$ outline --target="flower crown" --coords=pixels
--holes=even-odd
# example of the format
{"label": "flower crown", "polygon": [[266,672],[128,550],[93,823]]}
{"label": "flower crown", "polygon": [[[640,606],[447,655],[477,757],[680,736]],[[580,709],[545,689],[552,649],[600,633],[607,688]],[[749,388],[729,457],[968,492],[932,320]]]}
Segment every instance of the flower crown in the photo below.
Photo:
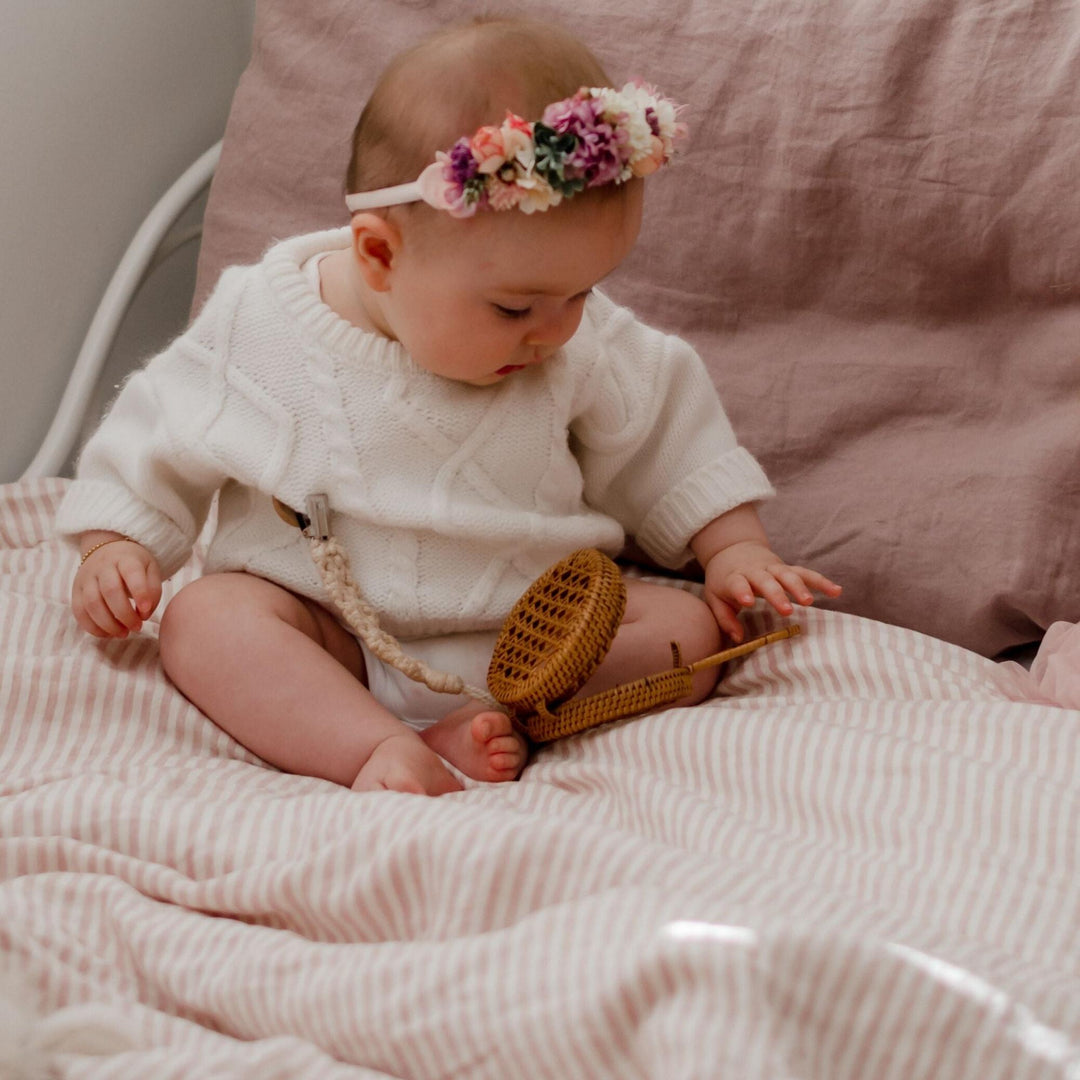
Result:
{"label": "flower crown", "polygon": [[584,87],[571,97],[546,107],[540,121],[528,122],[508,111],[502,124],[482,126],[473,136],[460,138],[448,152],[440,151],[414,182],[346,196],[346,203],[351,212],[420,201],[459,217],[471,217],[478,209],[543,211],[586,189],[649,175],[672,158],[675,141],[686,134],[686,125],[676,119],[682,108],[643,83],[630,82],[620,90]]}

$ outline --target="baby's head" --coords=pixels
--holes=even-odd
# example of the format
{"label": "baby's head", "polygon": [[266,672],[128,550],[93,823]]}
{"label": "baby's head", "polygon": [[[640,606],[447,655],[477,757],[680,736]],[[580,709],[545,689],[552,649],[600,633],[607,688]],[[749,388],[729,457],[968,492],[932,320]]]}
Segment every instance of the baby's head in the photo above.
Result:
{"label": "baby's head", "polygon": [[[353,215],[352,282],[367,322],[385,335],[400,341],[419,365],[451,379],[487,385],[549,356],[576,332],[587,292],[631,251],[641,223],[642,175],[656,165],[643,160],[632,170],[609,157],[598,161],[588,187],[582,179],[548,171],[552,181],[531,189],[533,136],[519,135],[508,113],[526,120],[540,119],[551,104],[572,98],[582,87],[607,88],[611,83],[593,54],[569,33],[551,25],[520,19],[484,18],[439,33],[393,60],[380,79],[357,124],[347,182],[349,193],[373,192]],[[469,152],[462,168],[444,153],[483,128],[494,141],[493,166],[514,139],[524,138],[530,168],[513,173],[525,183],[500,181],[514,171],[486,174]],[[414,201],[392,206],[385,189],[411,185],[404,197]],[[541,152],[538,135],[535,158],[539,166]]]}
{"label": "baby's head", "polygon": [[528,120],[539,118],[548,104],[570,97],[582,86],[609,86],[611,82],[593,53],[569,33],[554,25],[516,18],[484,17],[445,29],[395,57],[383,71],[356,125],[347,179],[348,192],[362,192],[410,182],[434,159],[437,151],[446,151],[460,138],[486,125],[502,123],[507,109]]}

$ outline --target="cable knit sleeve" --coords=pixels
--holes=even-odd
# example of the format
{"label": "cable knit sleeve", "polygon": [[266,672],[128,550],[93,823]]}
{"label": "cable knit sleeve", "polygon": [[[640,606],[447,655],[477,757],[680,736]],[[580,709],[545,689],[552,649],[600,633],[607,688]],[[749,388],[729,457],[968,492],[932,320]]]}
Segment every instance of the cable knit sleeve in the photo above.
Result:
{"label": "cable knit sleeve", "polygon": [[687,342],[644,325],[629,312],[596,295],[573,348],[587,351],[582,360],[589,373],[581,400],[583,405],[571,425],[572,444],[582,470],[588,504],[614,516],[658,564],[677,569],[690,559],[689,540],[707,523],[737,505],[770,497],[774,492],[760,465],[738,442],[702,361]]}
{"label": "cable knit sleeve", "polygon": [[124,533],[139,541],[155,555],[166,578],[172,575],[187,559],[207,515],[213,496],[226,478],[226,471],[205,434],[224,406],[224,380],[221,375],[222,359],[211,347],[222,323],[220,290],[207,304],[197,323],[139,371],[128,378],[104,420],[81,451],[75,479],[67,491],[58,512],[57,531],[63,534],[78,534],[88,530],[105,529]]}

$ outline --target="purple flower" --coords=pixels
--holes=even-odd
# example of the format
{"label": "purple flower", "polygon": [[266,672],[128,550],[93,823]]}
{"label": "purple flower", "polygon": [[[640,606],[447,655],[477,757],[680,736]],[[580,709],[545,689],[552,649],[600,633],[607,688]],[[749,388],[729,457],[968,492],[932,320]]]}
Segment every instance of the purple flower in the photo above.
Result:
{"label": "purple flower", "polygon": [[565,165],[567,178],[580,178],[590,187],[605,184],[620,178],[625,166],[627,136],[624,131],[615,128],[603,118],[604,103],[596,98],[585,97],[580,94],[550,106],[545,110],[543,122],[560,134],[574,136],[576,144],[572,152],[567,155]]}
{"label": "purple flower", "polygon": [[594,99],[585,97],[579,93],[570,98],[547,107],[543,115],[543,122],[560,134],[567,133],[578,135],[589,130],[595,126],[600,116],[600,103]]}
{"label": "purple flower", "polygon": [[586,180],[587,186],[597,186],[616,180],[621,174],[624,166],[623,157],[620,151],[626,140],[625,133],[614,130],[608,123],[598,123],[593,130],[580,134],[578,145],[567,163]]}
{"label": "purple flower", "polygon": [[479,170],[478,163],[472,153],[469,139],[463,137],[453,146],[448,156],[448,172],[447,179],[463,186],[469,180],[476,176]]}

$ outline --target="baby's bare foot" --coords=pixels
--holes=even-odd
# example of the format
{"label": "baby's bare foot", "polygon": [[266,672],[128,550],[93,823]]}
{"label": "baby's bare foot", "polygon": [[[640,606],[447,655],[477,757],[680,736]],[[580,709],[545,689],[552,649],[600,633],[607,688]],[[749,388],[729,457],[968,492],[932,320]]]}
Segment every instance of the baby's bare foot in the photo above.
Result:
{"label": "baby's bare foot", "polygon": [[514,728],[509,717],[478,702],[472,702],[454,711],[421,733],[421,737],[427,745],[466,775],[477,780],[491,782],[510,781],[518,776],[526,763],[528,750],[526,740]]}
{"label": "baby's bare foot", "polygon": [[449,771],[436,753],[426,745],[414,732],[405,731],[388,737],[378,744],[360,770],[351,787],[357,791],[389,790],[434,796],[461,790],[461,784]]}

